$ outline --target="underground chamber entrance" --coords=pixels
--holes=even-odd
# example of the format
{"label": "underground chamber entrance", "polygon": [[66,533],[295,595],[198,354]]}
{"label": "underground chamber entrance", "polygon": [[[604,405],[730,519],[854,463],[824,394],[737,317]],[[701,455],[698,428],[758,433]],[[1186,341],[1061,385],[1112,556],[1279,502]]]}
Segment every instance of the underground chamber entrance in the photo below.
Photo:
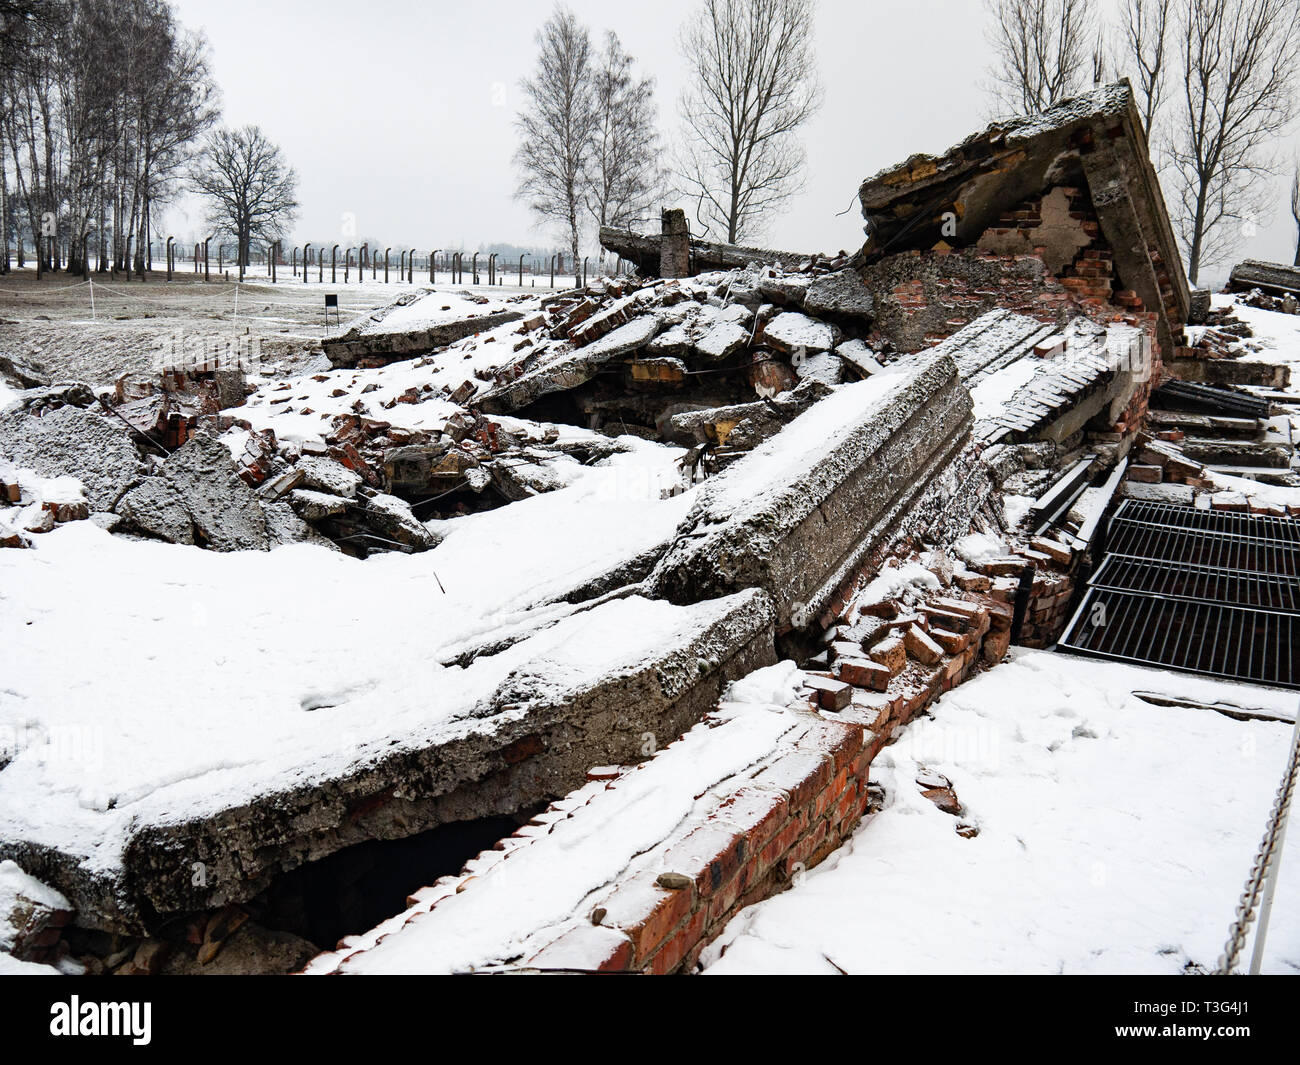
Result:
{"label": "underground chamber entrance", "polygon": [[497,816],[442,825],[404,839],[366,841],[280,875],[270,887],[245,907],[263,927],[300,936],[324,950],[333,948],[344,937],[363,933],[406,909],[408,895],[444,876],[458,873],[469,860],[512,833],[531,815]]}

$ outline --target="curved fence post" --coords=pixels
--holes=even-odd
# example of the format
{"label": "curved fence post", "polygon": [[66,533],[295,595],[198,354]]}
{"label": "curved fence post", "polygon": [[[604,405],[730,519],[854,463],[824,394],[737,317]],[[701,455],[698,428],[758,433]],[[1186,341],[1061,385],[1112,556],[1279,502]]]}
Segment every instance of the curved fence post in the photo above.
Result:
{"label": "curved fence post", "polygon": [[173,270],[174,264],[173,249],[174,237],[168,235],[165,246],[167,281],[171,282],[173,278]]}

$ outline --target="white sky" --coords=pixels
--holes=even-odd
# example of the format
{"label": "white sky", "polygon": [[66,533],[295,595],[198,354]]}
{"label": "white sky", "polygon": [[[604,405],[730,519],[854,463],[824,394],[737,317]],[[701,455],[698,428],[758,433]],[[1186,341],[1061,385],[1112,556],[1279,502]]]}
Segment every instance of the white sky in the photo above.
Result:
{"label": "white sky", "polygon": [[[228,125],[259,124],[300,173],[298,240],[338,240],[343,213],[355,213],[360,237],[427,248],[488,243],[550,244],[554,235],[536,228],[524,203],[514,200],[514,114],[521,101],[517,82],[534,65],[534,33],[552,9],[548,0],[493,0],[489,3],[437,0],[174,0],[183,24],[208,34]],[[940,152],[987,122],[985,15],[980,0],[820,0],[816,41],[826,104],[805,130],[808,164],[805,189],[769,227],[764,243],[793,250],[828,251],[856,248],[863,239],[855,192],[862,179],[917,152]],[[657,0],[652,4],[569,0],[569,6],[597,37],[612,28],[643,69],[657,77],[661,128],[670,137],[677,127],[677,98],[686,72],[676,46],[678,28],[694,7],[694,0]],[[1291,262],[1296,234],[1279,181],[1276,213],[1239,255]],[[190,204],[170,220],[177,234],[197,232],[202,220]],[[1218,270],[1207,272],[1202,281],[1218,281]]]}

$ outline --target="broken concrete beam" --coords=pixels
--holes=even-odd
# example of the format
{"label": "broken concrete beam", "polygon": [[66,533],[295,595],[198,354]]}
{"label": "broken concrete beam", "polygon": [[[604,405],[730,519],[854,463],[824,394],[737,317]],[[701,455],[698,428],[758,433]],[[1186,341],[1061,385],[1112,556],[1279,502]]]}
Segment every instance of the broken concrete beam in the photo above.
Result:
{"label": "broken concrete beam", "polygon": [[360,359],[384,359],[392,361],[428,352],[473,335],[522,318],[523,314],[517,311],[501,311],[444,322],[409,331],[382,331],[366,332],[360,327],[352,329],[338,337],[322,341],[322,349],[335,367],[354,367]]}
{"label": "broken concrete beam", "polygon": [[1293,266],[1256,260],[1244,260],[1233,267],[1229,277],[1228,290],[1234,292],[1242,292],[1257,288],[1274,293],[1288,293],[1300,297],[1300,265]]}
{"label": "broken concrete beam", "polygon": [[705,483],[678,536],[649,579],[654,593],[676,602],[690,602],[748,587],[764,587],[776,604],[779,626],[801,628],[813,622],[827,600],[882,540],[894,534],[897,521],[967,442],[971,421],[971,401],[949,356],[922,356],[912,366],[843,387],[802,414],[778,434]]}
{"label": "broken concrete beam", "polygon": [[1214,385],[1240,385],[1279,389],[1289,388],[1291,379],[1290,366],[1283,364],[1255,361],[1209,358],[1179,358],[1166,360],[1163,365],[1168,377],[1184,382]]}
{"label": "broken concrete beam", "polygon": [[665,209],[661,216],[660,258],[659,269],[660,276],[671,279],[684,278],[691,275],[691,245],[689,224],[684,209]]}
{"label": "broken concrete beam", "polygon": [[661,264],[663,235],[649,236],[602,225],[599,231],[599,239],[602,247],[635,264],[641,275],[647,277],[683,277],[714,270],[724,270],[756,264],[777,264],[795,270],[812,257],[808,254],[690,240],[690,262],[684,273],[676,273],[682,268],[676,260],[670,263],[671,274],[663,271]]}
{"label": "broken concrete beam", "polygon": [[363,481],[361,476],[335,460],[321,456],[305,456],[299,460],[294,471],[302,475],[302,483],[305,487],[347,498],[354,498]]}
{"label": "broken concrete beam", "polygon": [[[190,804],[183,815],[165,809],[133,819],[121,856],[105,868],[0,831],[0,859],[11,858],[69,896],[85,925],[141,935],[176,917],[244,901],[259,895],[278,874],[360,842],[409,837],[439,825],[535,809],[583,785],[590,766],[644,761],[647,732],[664,748],[713,709],[728,683],[775,661],[772,606],[760,592],[747,593],[681,608],[634,597],[610,601],[565,618],[536,640],[515,645],[513,670],[484,698],[470,700],[447,722],[413,718],[409,729],[359,751],[344,729],[323,728],[317,761],[304,757],[300,772],[282,776],[239,805],[226,798]],[[180,855],[205,863],[203,878]]]}

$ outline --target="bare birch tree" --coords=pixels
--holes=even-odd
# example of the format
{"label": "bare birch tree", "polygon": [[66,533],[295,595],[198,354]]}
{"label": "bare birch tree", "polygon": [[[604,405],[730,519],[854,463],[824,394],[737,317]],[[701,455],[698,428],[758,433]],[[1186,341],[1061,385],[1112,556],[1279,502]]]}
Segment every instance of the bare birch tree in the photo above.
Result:
{"label": "bare birch tree", "polygon": [[624,51],[617,35],[609,32],[593,78],[596,118],[593,132],[586,206],[597,225],[627,227],[647,214],[664,183],[652,77],[637,77],[632,70],[633,59]]}
{"label": "bare birch tree", "polygon": [[1297,246],[1293,264],[1300,267],[1300,163],[1297,162],[1293,177],[1290,199],[1290,207],[1293,219],[1297,229]]}
{"label": "bare birch tree", "polygon": [[579,258],[581,228],[593,142],[598,121],[592,51],[588,31],[567,8],[558,7],[536,35],[539,52],[535,74],[521,83],[528,103],[516,120],[520,143],[514,160],[522,176],[515,196],[526,201],[539,219],[559,224],[565,232],[575,264]]}
{"label": "bare birch tree", "polygon": [[1120,13],[1118,69],[1120,73],[1130,76],[1143,124],[1143,130],[1149,141],[1165,95],[1171,61],[1174,0],[1123,0]]}
{"label": "bare birch tree", "polygon": [[255,238],[268,242],[281,238],[294,218],[299,204],[296,198],[297,175],[285,160],[280,148],[269,140],[258,126],[247,126],[236,130],[220,129],[211,135],[193,161],[189,179],[195,190],[207,203],[209,223],[215,231],[232,235],[237,240],[239,265],[246,266],[249,262],[250,244]]}
{"label": "bare birch tree", "polygon": [[1091,0],[985,0],[993,21],[987,37],[996,57],[990,70],[992,94],[1000,107],[1016,113],[1041,113],[1059,101],[1087,88],[1101,76],[1101,57],[1095,46],[1098,35],[1097,18]]}
{"label": "bare birch tree", "polygon": [[1179,0],[1180,12],[1175,39],[1180,42],[1183,87],[1178,103],[1178,118],[1169,154],[1170,174],[1180,236],[1186,250],[1189,280],[1196,285],[1202,266],[1221,261],[1240,244],[1249,225],[1269,210],[1269,192],[1263,179],[1276,172],[1275,142],[1294,116],[1296,71],[1300,58],[1300,0]]}
{"label": "bare birch tree", "polygon": [[690,81],[680,103],[684,137],[677,170],[686,192],[696,201],[696,221],[724,229],[731,244],[757,229],[767,215],[800,189],[805,154],[796,132],[819,108],[823,94],[816,76],[813,43],[814,0],[705,0],[681,33],[681,48],[688,65]]}

